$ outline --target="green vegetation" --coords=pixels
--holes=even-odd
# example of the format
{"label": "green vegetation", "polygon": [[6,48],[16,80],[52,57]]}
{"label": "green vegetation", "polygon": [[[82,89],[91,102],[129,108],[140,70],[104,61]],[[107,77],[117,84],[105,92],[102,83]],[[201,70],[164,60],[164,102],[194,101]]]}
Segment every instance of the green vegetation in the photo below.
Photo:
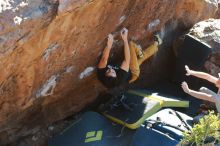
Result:
{"label": "green vegetation", "polygon": [[184,133],[184,137],[181,142],[181,145],[191,145],[202,146],[206,143],[204,142],[211,139],[212,141],[212,143],[219,142],[220,142],[220,115],[218,114],[214,114],[214,111],[210,111],[208,115],[204,116],[204,118],[201,118],[198,124],[194,125],[194,126],[191,131],[187,131]]}

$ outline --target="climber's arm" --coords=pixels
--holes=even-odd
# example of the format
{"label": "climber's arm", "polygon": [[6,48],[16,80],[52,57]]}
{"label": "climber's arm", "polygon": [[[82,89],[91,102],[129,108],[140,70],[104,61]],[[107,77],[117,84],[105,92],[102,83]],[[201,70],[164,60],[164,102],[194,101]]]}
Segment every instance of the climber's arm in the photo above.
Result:
{"label": "climber's arm", "polygon": [[130,50],[127,37],[128,35],[128,31],[125,27],[121,32],[121,35],[124,42],[124,57],[125,57],[120,67],[122,69],[128,72],[129,71],[130,63]]}
{"label": "climber's arm", "polygon": [[219,79],[209,74],[204,72],[196,71],[189,69],[189,67],[187,66],[185,66],[186,71],[187,71],[186,75],[189,76],[190,75],[203,79],[208,80],[210,82],[215,84],[218,80]]}
{"label": "climber's arm", "polygon": [[113,41],[113,37],[110,33],[108,37],[108,41],[107,45],[102,54],[102,56],[99,62],[98,67],[99,68],[105,68],[108,62],[108,60],[111,48],[112,48]]}
{"label": "climber's arm", "polygon": [[214,100],[213,95],[207,93],[195,91],[190,89],[189,88],[186,82],[184,82],[182,83],[182,87],[184,91],[184,92],[196,98],[212,102],[215,102],[215,98]]}
{"label": "climber's arm", "polygon": [[216,96],[216,93],[209,89],[205,87],[202,87],[198,90],[201,92],[214,96]]}

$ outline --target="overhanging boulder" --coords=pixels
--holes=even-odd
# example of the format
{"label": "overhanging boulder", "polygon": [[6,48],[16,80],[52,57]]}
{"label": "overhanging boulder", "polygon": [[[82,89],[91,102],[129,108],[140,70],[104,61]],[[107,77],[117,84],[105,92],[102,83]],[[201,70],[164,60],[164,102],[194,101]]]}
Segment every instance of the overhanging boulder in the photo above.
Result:
{"label": "overhanging boulder", "polygon": [[[151,84],[165,77],[167,69],[172,58],[170,47],[171,41],[199,21],[215,16],[218,9],[218,2],[215,0],[180,0],[165,1],[159,0],[150,1],[142,0],[40,0],[30,0],[26,1],[20,0],[5,0],[0,2],[0,12],[1,16],[0,23],[0,103],[0,146],[16,140],[20,137],[36,133],[38,127],[60,120],[81,110],[93,101],[104,89],[96,78],[95,73],[95,68],[101,52],[106,42],[105,39],[109,33],[116,33],[123,27],[129,27],[129,39],[140,42],[142,46],[148,46],[152,40],[152,34],[155,30],[160,32],[165,42],[156,56],[144,65],[145,75],[144,80],[139,80],[144,84]],[[115,43],[117,48],[113,48],[113,59],[121,57],[119,49],[122,51],[119,39],[116,39]]]}

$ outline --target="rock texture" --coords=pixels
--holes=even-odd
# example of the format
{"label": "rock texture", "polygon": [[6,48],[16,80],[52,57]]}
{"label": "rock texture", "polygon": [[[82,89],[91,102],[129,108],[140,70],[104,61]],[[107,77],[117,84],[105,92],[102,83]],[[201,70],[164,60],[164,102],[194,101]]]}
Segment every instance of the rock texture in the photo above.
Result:
{"label": "rock texture", "polygon": [[203,21],[196,24],[193,27],[190,31],[189,34],[192,35],[201,41],[207,44],[213,48],[212,52],[208,60],[206,61],[205,66],[209,73],[216,76],[217,77],[220,72],[220,19],[208,19],[210,20]]}
{"label": "rock texture", "polygon": [[[144,68],[144,83],[150,84],[163,78],[166,73],[161,74],[161,70],[167,67],[172,56],[170,46],[171,40],[190,28],[197,22],[209,18],[217,16],[218,4],[219,0],[155,0],[151,1],[141,0],[5,0],[0,2],[0,98],[0,146],[16,140],[21,137],[37,132],[39,127],[64,118],[81,110],[93,101],[104,89],[101,84],[97,81],[95,74],[95,67],[101,52],[106,42],[106,36],[110,33],[117,35],[119,30],[123,27],[129,28],[129,38],[140,43],[144,46],[150,45],[153,31],[159,31],[165,42],[156,56],[147,63]],[[113,58],[121,58],[120,53],[122,50],[120,41],[115,41],[115,47],[113,50]]]}

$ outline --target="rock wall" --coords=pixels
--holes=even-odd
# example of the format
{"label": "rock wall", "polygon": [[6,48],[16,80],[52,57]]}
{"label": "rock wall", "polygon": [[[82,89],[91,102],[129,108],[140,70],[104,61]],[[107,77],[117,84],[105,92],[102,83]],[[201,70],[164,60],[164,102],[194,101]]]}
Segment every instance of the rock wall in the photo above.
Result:
{"label": "rock wall", "polygon": [[[172,52],[170,48],[171,40],[183,33],[199,21],[216,16],[219,0],[155,0],[151,1],[141,0],[37,0],[5,0],[0,2],[0,98],[0,145],[6,144],[26,135],[36,132],[39,127],[64,118],[81,110],[91,103],[98,96],[101,91],[105,90],[96,78],[95,69],[102,50],[106,42],[106,34],[113,33],[117,36],[119,31],[123,26],[129,28],[129,38],[140,43],[143,47],[149,45],[152,41],[152,32],[159,31],[165,42],[156,56],[145,65],[142,83],[146,83],[150,84],[159,80],[164,77],[166,73],[163,69],[168,67]],[[120,53],[123,47],[118,36],[114,46],[112,58],[121,58]]]}

